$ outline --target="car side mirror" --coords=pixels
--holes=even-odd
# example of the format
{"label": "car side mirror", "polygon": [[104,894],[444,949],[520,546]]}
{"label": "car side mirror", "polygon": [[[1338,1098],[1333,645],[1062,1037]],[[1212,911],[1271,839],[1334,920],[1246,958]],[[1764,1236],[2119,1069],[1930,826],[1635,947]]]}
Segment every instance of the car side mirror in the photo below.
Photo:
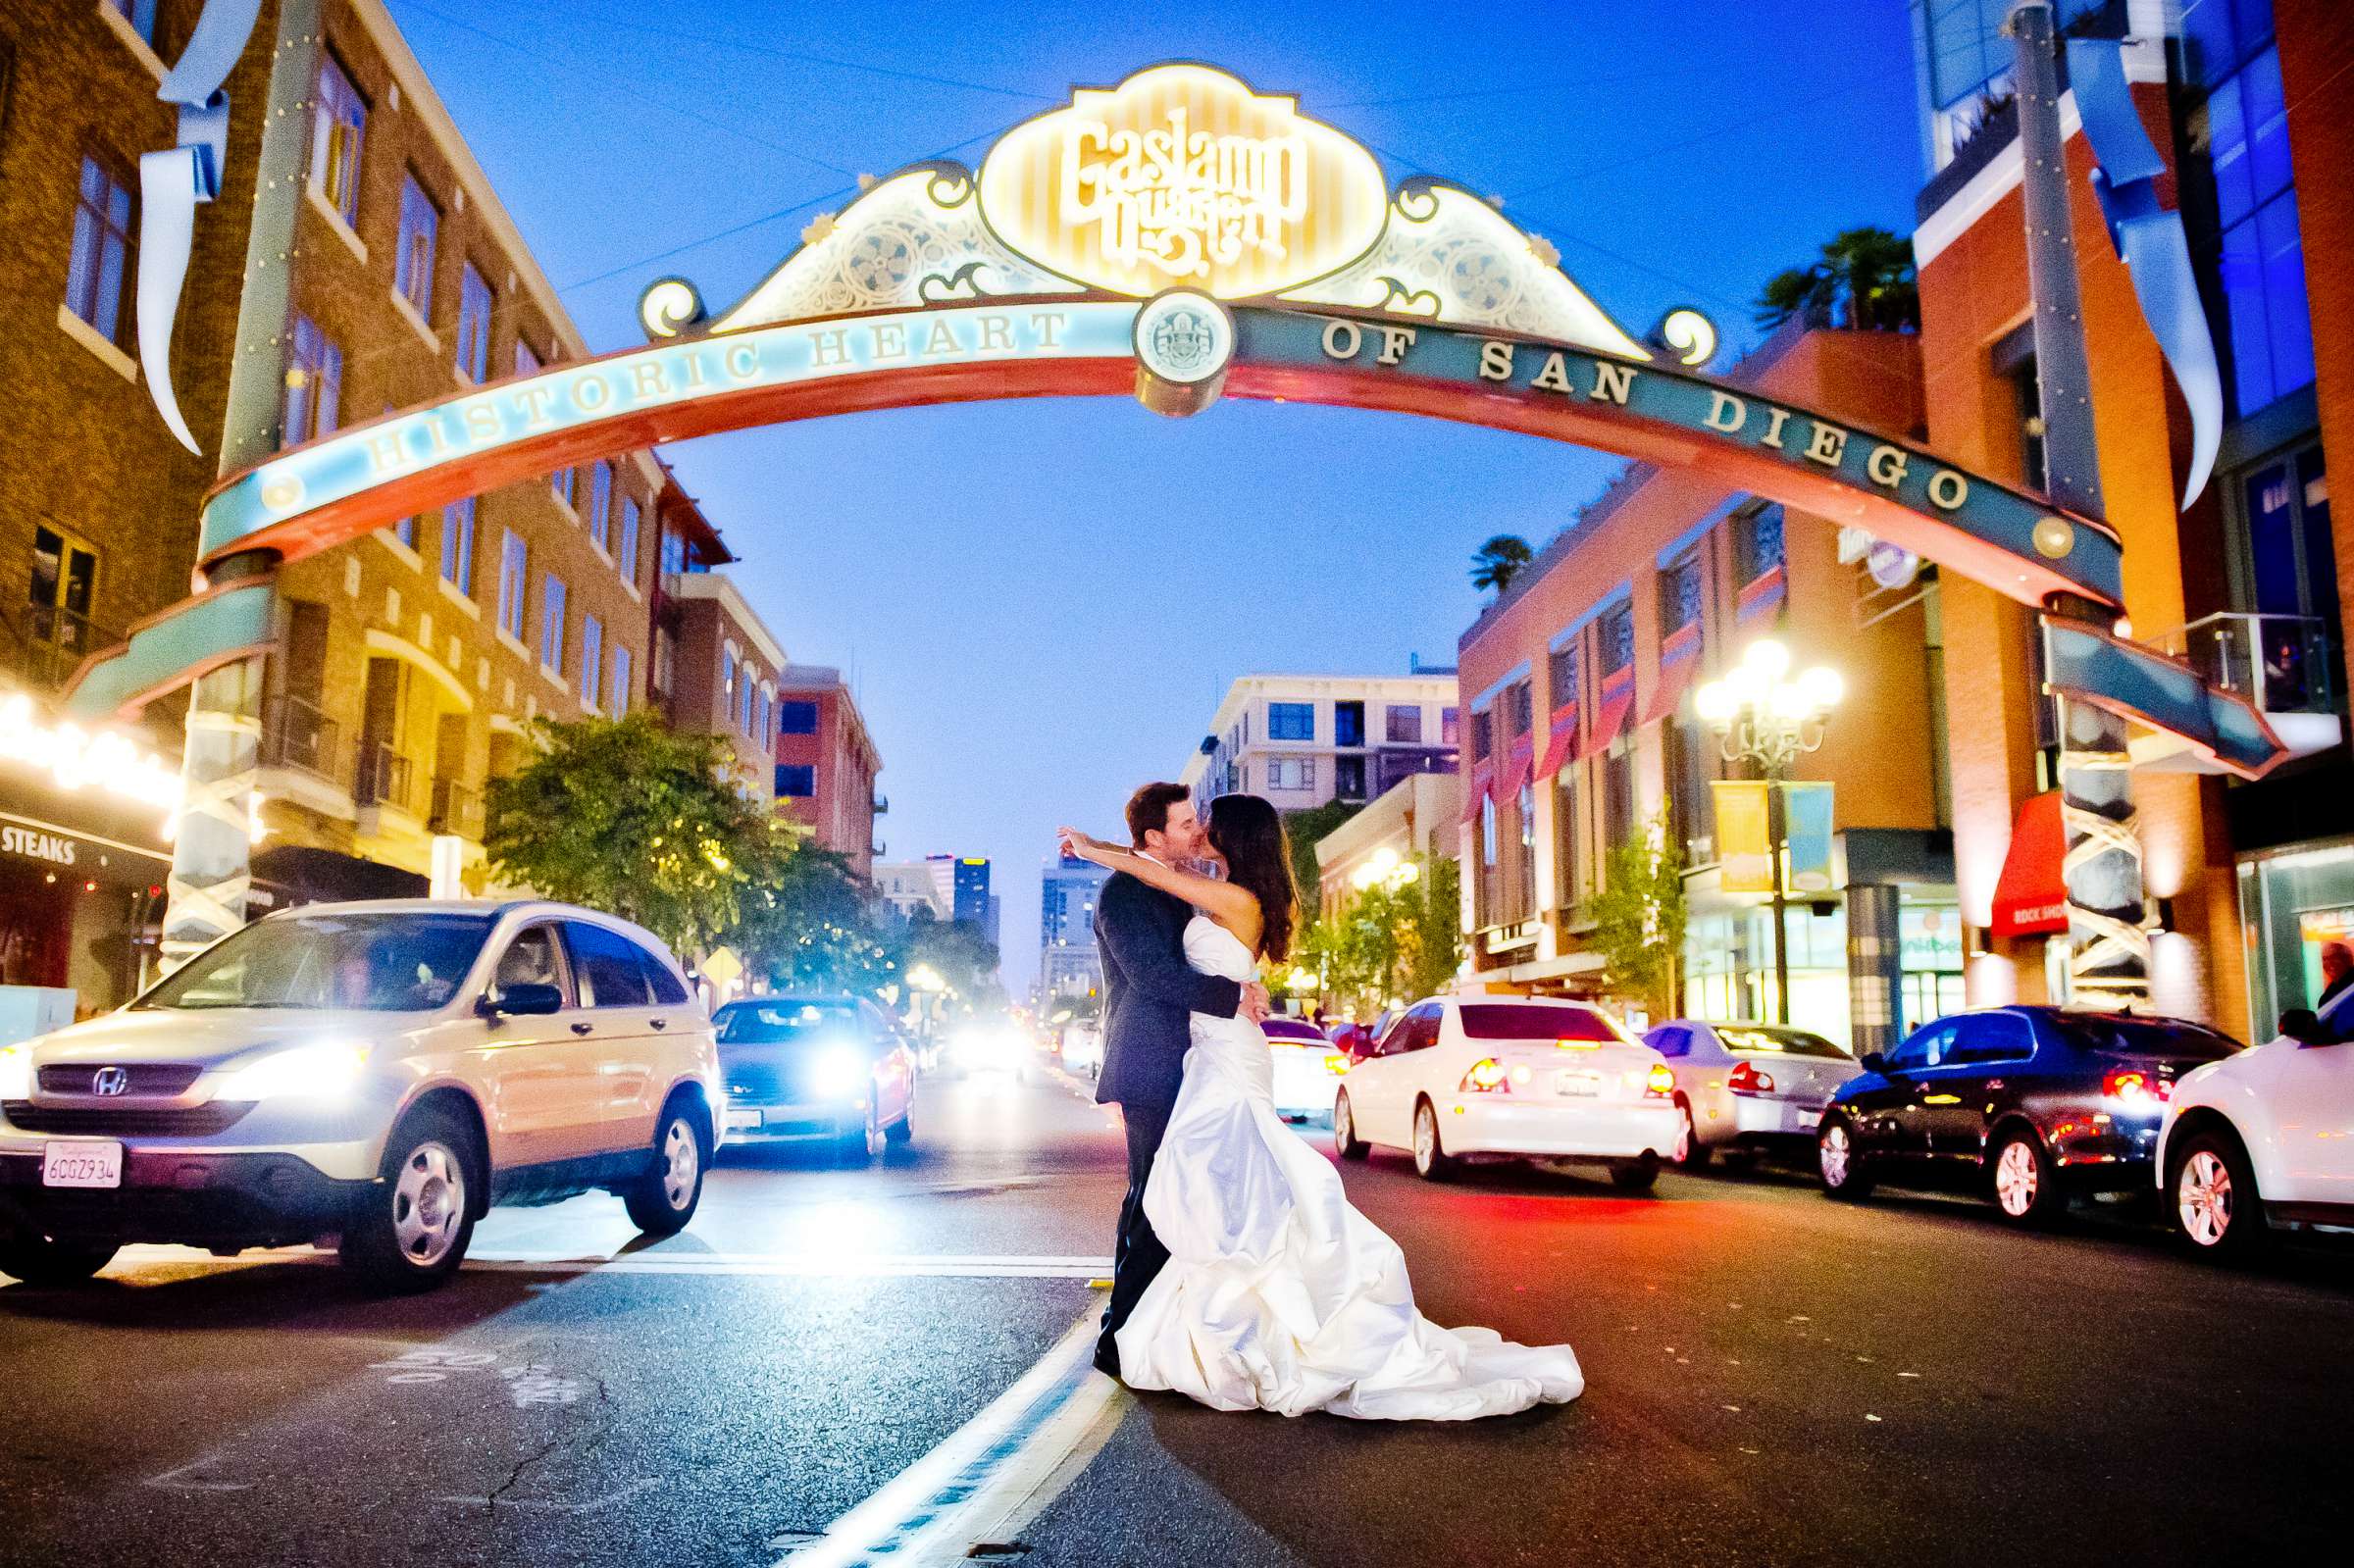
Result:
{"label": "car side mirror", "polygon": [[2278,1018],[2278,1034],[2303,1043],[2316,1043],[2324,1041],[2327,1036],[2313,1009],[2297,1008],[2284,1011]]}
{"label": "car side mirror", "polygon": [[1886,1057],[1878,1051],[1870,1051],[1864,1054],[1860,1059],[1860,1064],[1867,1072],[1881,1073],[1887,1069]]}
{"label": "car side mirror", "polygon": [[524,983],[503,986],[495,998],[486,994],[481,1009],[487,1014],[515,1016],[541,1016],[554,1014],[562,1009],[563,997],[559,986],[550,984]]}

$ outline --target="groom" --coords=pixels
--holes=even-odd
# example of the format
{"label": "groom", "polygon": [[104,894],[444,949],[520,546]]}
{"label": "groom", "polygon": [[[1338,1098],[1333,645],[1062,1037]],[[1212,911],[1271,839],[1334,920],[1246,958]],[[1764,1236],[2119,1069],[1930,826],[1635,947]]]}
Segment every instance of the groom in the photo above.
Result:
{"label": "groom", "polygon": [[[1128,1189],[1120,1214],[1113,1283],[1094,1364],[1116,1378],[1120,1370],[1114,1336],[1169,1257],[1143,1209],[1145,1189],[1181,1085],[1191,1012],[1262,1021],[1269,1009],[1265,987],[1197,972],[1185,960],[1182,935],[1193,910],[1181,900],[1123,873],[1108,878],[1099,896],[1095,926],[1104,978],[1103,1054],[1096,1099],[1122,1106],[1128,1148]],[[1184,785],[1154,782],[1137,790],[1126,806],[1126,822],[1138,853],[1179,868],[1204,855],[1208,841]]]}

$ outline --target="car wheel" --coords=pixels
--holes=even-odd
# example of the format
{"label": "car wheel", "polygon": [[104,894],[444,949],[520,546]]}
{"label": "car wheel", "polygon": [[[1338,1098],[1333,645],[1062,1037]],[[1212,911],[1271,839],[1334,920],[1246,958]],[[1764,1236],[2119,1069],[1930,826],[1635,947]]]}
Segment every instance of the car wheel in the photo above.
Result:
{"label": "car wheel", "polygon": [[1626,1190],[1643,1191],[1652,1189],[1656,1185],[1659,1172],[1659,1165],[1649,1158],[1612,1165],[1610,1173],[1613,1186]]}
{"label": "car wheel", "polygon": [[469,1245],[475,1221],[475,1173],[481,1168],[472,1130],[450,1114],[427,1107],[405,1116],[388,1139],[378,1179],[359,1195],[342,1237],[339,1254],[342,1264],[372,1290],[383,1291],[420,1290],[440,1284],[457,1269]]}
{"label": "car wheel", "polygon": [[2039,1138],[2027,1129],[2014,1128],[1999,1140],[1990,1164],[1989,1180],[1997,1209],[2006,1220],[2023,1227],[2049,1222],[2065,1207],[2065,1197],[2059,1184],[2057,1171]]}
{"label": "car wheel", "polygon": [[855,1167],[869,1164],[882,1153],[886,1144],[886,1136],[879,1120],[879,1107],[870,1104],[862,1128],[844,1136],[839,1145],[839,1152],[843,1162]]}
{"label": "car wheel", "polygon": [[696,1210],[711,1151],[700,1119],[690,1102],[674,1101],[666,1110],[657,1127],[650,1163],[644,1173],[622,1194],[629,1217],[644,1234],[670,1236],[687,1227]]}
{"label": "car wheel", "polygon": [[1689,1101],[1679,1097],[1676,1103],[1679,1123],[1670,1160],[1679,1169],[1696,1170],[1709,1165],[1713,1151],[1700,1141]]}
{"label": "car wheel", "polygon": [[1452,1179],[1458,1163],[1443,1149],[1435,1108],[1428,1099],[1417,1102],[1413,1126],[1412,1157],[1417,1174],[1428,1181],[1442,1182]]}
{"label": "car wheel", "polygon": [[1874,1184],[1867,1159],[1858,1148],[1853,1129],[1843,1117],[1825,1117],[1817,1133],[1818,1171],[1824,1194],[1836,1199],[1854,1201],[1868,1197]]}
{"label": "car wheel", "polygon": [[77,1285],[90,1279],[114,1257],[118,1248],[112,1243],[62,1240],[37,1234],[0,1238],[0,1272],[35,1289]]}
{"label": "car wheel", "polygon": [[2177,1229],[2194,1251],[2217,1258],[2247,1258],[2261,1248],[2269,1234],[2251,1164],[2237,1139],[2222,1132],[2201,1132],[2187,1140],[2175,1163],[2168,1189],[2171,1209]]}
{"label": "car wheel", "polygon": [[1337,1094],[1333,1117],[1333,1139],[1336,1150],[1341,1158],[1352,1160],[1364,1160],[1370,1147],[1361,1138],[1357,1137],[1348,1094],[1343,1090]]}
{"label": "car wheel", "polygon": [[904,1146],[910,1143],[912,1138],[912,1104],[900,1118],[886,1128],[884,1134],[886,1142],[893,1145]]}

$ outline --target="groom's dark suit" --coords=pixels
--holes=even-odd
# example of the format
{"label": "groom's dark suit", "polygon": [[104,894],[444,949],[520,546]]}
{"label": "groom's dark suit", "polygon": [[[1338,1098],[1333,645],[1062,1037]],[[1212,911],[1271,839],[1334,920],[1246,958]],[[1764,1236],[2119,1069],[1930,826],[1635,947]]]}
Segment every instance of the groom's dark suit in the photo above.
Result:
{"label": "groom's dark suit", "polygon": [[1096,1359],[1099,1366],[1117,1375],[1117,1352],[1113,1337],[1169,1256],[1143,1211],[1144,1190],[1180,1087],[1192,1011],[1231,1018],[1241,1007],[1240,984],[1191,969],[1183,953],[1183,933],[1193,911],[1184,901],[1121,872],[1107,880],[1099,898],[1095,926],[1104,976],[1103,1058],[1096,1099],[1121,1105],[1126,1129],[1129,1184],[1120,1217],[1112,1290]]}

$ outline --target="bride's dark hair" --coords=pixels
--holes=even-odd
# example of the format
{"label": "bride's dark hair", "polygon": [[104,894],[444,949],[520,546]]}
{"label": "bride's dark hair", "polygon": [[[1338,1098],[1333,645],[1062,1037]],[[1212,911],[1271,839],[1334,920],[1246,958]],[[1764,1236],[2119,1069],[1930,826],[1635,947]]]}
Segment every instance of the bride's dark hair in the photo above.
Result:
{"label": "bride's dark hair", "polygon": [[1206,828],[1209,842],[1226,860],[1228,881],[1251,891],[1259,902],[1262,918],[1260,955],[1276,963],[1288,958],[1298,899],[1287,835],[1277,810],[1264,798],[1243,792],[1218,795],[1210,804]]}

